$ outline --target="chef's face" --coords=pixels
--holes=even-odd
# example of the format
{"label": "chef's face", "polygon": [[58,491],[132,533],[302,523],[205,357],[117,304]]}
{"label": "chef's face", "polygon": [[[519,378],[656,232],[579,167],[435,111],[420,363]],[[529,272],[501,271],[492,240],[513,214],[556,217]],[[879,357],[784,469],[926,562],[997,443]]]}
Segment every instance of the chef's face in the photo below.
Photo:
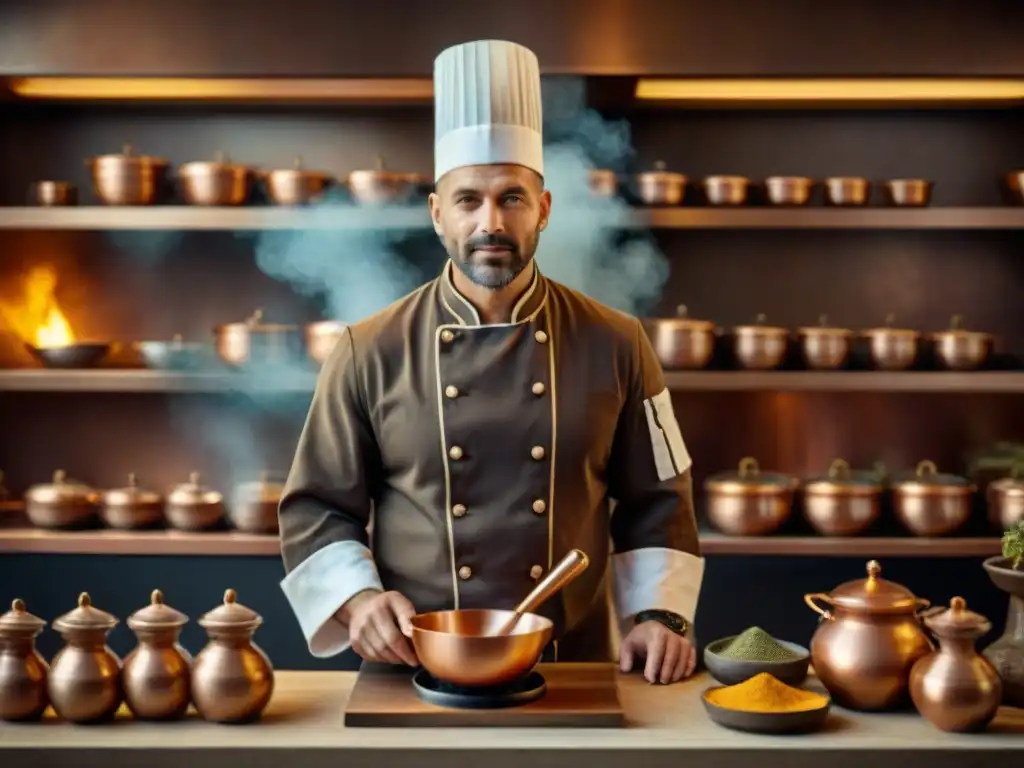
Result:
{"label": "chef's face", "polygon": [[543,179],[535,172],[520,165],[482,165],[457,168],[442,177],[429,201],[434,227],[454,263],[474,284],[494,290],[508,286],[532,260],[538,244],[540,232],[546,227],[551,205],[551,194],[543,188]]}

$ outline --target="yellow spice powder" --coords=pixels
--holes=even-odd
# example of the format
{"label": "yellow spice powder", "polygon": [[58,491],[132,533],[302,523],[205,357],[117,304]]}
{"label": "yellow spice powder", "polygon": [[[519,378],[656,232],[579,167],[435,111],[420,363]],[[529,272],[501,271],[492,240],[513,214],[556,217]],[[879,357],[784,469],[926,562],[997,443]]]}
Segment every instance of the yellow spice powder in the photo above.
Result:
{"label": "yellow spice powder", "polygon": [[787,713],[811,711],[824,707],[828,702],[828,698],[820,694],[789,686],[768,673],[761,673],[739,684],[708,691],[705,695],[707,701],[716,706],[737,711],[768,713]]}

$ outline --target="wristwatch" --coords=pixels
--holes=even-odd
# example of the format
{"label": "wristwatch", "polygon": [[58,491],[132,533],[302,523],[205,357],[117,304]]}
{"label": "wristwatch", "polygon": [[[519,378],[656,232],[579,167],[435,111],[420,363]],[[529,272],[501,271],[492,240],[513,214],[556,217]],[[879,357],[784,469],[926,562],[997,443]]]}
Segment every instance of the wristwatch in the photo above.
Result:
{"label": "wristwatch", "polygon": [[648,621],[655,621],[663,625],[674,633],[681,636],[685,636],[689,629],[689,622],[683,617],[675,613],[669,611],[657,609],[640,611],[635,617],[635,624],[639,625]]}

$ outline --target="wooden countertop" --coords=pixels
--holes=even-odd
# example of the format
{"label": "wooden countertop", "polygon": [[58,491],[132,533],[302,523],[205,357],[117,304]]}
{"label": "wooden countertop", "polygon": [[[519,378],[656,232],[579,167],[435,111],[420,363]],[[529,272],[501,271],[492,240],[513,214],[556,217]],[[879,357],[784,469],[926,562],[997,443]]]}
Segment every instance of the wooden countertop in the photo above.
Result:
{"label": "wooden countertop", "polygon": [[987,732],[974,735],[955,735],[939,732],[914,713],[865,715],[834,708],[829,727],[823,732],[802,736],[775,737],[746,734],[724,729],[709,721],[700,703],[700,692],[712,682],[705,674],[672,686],[650,686],[638,675],[620,676],[620,695],[631,726],[623,729],[520,729],[516,728],[412,729],[354,728],[343,726],[343,709],[355,680],[355,673],[278,671],[275,695],[260,724],[222,727],[191,718],[179,723],[157,724],[134,722],[127,714],[112,724],[82,727],[47,718],[39,724],[0,724],[0,763],[7,768],[38,763],[44,750],[46,766],[71,765],[89,754],[89,763],[106,765],[182,765],[182,750],[189,752],[188,768],[223,764],[224,749],[247,758],[249,768],[267,764],[257,753],[287,748],[291,768],[309,765],[357,766],[422,765],[423,751],[442,751],[457,759],[472,759],[474,753],[486,752],[488,768],[524,764],[522,750],[529,750],[531,768],[557,764],[558,753],[588,751],[587,766],[636,764],[638,752],[653,765],[677,765],[682,751],[688,768],[698,765],[728,765],[749,749],[773,749],[772,765],[821,765],[822,752],[829,753],[829,768],[841,767],[850,755],[857,758],[848,764],[862,766],[867,752],[900,752],[900,768],[918,764],[913,755],[921,753],[923,766],[945,765],[944,754],[961,766],[967,754],[997,751],[1010,749],[1024,751],[1024,710],[1004,708]]}

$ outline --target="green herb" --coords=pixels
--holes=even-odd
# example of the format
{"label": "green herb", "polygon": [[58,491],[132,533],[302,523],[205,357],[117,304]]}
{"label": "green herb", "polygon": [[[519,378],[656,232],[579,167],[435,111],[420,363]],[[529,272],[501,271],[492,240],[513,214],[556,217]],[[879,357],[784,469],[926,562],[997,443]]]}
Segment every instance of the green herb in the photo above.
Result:
{"label": "green herb", "polygon": [[1011,565],[1013,569],[1018,569],[1024,561],[1024,519],[1017,522],[1016,526],[1010,528],[1003,534],[1001,542],[1002,546],[1002,555],[1011,561]]}
{"label": "green herb", "polygon": [[800,658],[799,654],[782,645],[759,627],[752,627],[737,636],[724,648],[718,651],[717,655],[728,659],[752,661],[788,661]]}

